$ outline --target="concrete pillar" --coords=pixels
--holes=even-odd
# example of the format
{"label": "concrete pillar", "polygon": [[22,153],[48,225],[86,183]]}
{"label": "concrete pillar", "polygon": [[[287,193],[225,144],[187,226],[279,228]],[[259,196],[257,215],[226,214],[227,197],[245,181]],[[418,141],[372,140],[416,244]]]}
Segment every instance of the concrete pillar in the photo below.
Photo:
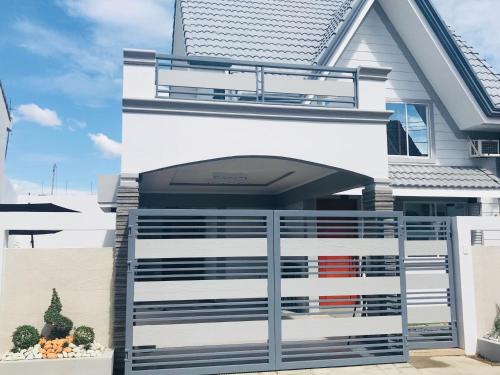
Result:
{"label": "concrete pillar", "polygon": [[117,191],[116,200],[117,207],[116,212],[116,230],[115,237],[114,270],[113,333],[113,343],[115,351],[114,356],[114,374],[123,374],[124,370],[125,325],[126,321],[126,297],[127,275],[128,230],[128,216],[129,210],[138,208],[139,204],[139,197],[138,176],[121,174]]}
{"label": "concrete pillar", "polygon": [[368,185],[363,189],[362,194],[362,209],[366,211],[394,211],[394,199],[392,189],[389,185],[389,180],[375,180],[372,184]]}
{"label": "concrete pillar", "polygon": [[482,197],[481,199],[480,197],[481,216],[500,216],[500,200],[497,198],[488,198]]}

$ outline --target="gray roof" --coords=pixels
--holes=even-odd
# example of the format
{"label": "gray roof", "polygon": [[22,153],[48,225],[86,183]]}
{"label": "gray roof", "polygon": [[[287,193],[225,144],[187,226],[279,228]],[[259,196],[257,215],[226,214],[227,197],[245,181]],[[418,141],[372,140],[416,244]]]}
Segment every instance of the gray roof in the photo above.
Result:
{"label": "gray roof", "polygon": [[495,106],[500,107],[500,74],[497,74],[491,66],[482,58],[479,55],[462,37],[452,30],[451,32],[458,46],[466,58],[469,64],[472,68],[477,77]]}
{"label": "gray roof", "polygon": [[[314,64],[336,34],[342,22],[347,18],[357,0],[178,0],[178,6],[181,16],[187,55],[222,57],[247,60],[304,64]],[[459,35],[449,30],[458,48],[476,76],[476,80],[495,108],[500,109],[500,77]]]}
{"label": "gray roof", "polygon": [[485,169],[474,167],[454,167],[431,165],[390,164],[389,169],[390,184],[394,187],[436,188],[465,189],[500,189],[500,180],[492,172]]}
{"label": "gray roof", "polygon": [[337,30],[339,26],[351,9],[353,0],[193,0],[179,0],[187,52],[188,55],[225,57],[238,59],[305,64],[314,63]]}

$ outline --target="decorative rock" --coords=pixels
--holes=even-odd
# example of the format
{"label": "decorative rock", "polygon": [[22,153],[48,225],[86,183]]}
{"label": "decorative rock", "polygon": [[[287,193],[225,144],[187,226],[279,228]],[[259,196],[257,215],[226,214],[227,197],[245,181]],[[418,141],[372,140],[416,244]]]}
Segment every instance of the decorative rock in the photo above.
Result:
{"label": "decorative rock", "polygon": [[45,343],[41,344],[43,345],[37,344],[30,348],[21,350],[22,351],[16,353],[12,352],[7,352],[0,356],[0,361],[15,361],[26,360],[41,359],[45,358],[50,359],[75,358],[92,358],[101,356],[105,351],[105,347],[98,343],[93,343],[86,349],[84,345],[76,346],[75,344],[71,343],[64,348],[61,346],[56,348],[49,345],[49,347],[42,347]]}

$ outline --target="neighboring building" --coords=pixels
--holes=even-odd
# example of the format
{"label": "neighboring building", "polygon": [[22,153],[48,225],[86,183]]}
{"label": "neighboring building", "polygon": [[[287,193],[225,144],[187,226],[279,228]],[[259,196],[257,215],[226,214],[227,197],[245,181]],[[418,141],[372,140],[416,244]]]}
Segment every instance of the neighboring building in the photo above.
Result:
{"label": "neighboring building", "polygon": [[255,0],[250,3],[177,0],[172,52],[175,58],[151,51],[125,50],[124,57],[122,186],[139,181],[140,207],[159,208],[193,208],[210,207],[370,209],[376,208],[404,210],[411,215],[472,215],[497,213],[500,184],[498,176],[500,113],[500,78],[463,40],[448,29],[428,1],[354,1],[272,2]]}
{"label": "neighboring building", "polygon": [[[113,247],[115,231],[107,229],[96,229],[94,230],[75,230],[55,231],[55,233],[46,233],[34,230],[34,235],[27,232],[23,234],[12,234],[9,236],[8,247],[13,248],[90,248]],[[80,213],[86,217],[91,221],[98,222],[114,221],[114,214],[105,212],[104,213],[97,201],[97,195],[78,193],[59,193],[54,195],[18,195],[17,200],[18,206],[24,206],[28,204],[35,205],[55,205],[55,208],[65,209]]]}
{"label": "neighboring building", "polygon": [[9,136],[12,129],[12,120],[6,96],[0,81],[0,203],[11,203],[16,201],[14,190],[10,182],[5,175],[5,165],[8,148]]}

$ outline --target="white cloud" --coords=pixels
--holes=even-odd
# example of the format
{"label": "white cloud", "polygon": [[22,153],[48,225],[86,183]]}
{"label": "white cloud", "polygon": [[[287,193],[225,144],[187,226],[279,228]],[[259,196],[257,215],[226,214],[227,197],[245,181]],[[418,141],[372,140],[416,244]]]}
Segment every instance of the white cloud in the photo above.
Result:
{"label": "white cloud", "polygon": [[482,57],[487,59],[488,63],[494,67],[497,72],[500,72],[500,38],[498,38],[498,16],[500,13],[500,0],[434,0],[433,3],[436,7],[447,23],[454,30],[464,37],[464,38]]}
{"label": "white cloud", "polygon": [[84,121],[77,120],[77,119],[70,118],[65,121],[66,125],[67,123],[68,130],[73,131],[79,130],[80,129],[84,129],[87,127],[87,123]]}
{"label": "white cloud", "polygon": [[56,3],[71,17],[86,22],[85,31],[63,32],[45,25],[24,19],[14,22],[15,38],[16,44],[32,53],[54,61],[49,72],[41,76],[26,78],[26,83],[39,90],[50,90],[67,95],[77,104],[95,107],[105,106],[110,100],[118,100],[120,96],[122,49],[127,48],[137,48],[165,50],[169,49],[172,30],[172,22],[173,0],[60,0]]}
{"label": "white cloud", "polygon": [[89,133],[88,135],[91,140],[94,144],[101,152],[105,157],[120,157],[121,155],[122,147],[121,143],[111,139],[104,134],[100,133]]}
{"label": "white cloud", "polygon": [[172,10],[173,0],[109,0],[105,1],[99,0],[60,0],[59,4],[72,16],[86,19],[95,25],[94,34],[94,39],[99,45],[126,47],[154,46],[166,48],[171,37],[172,29]]}
{"label": "white cloud", "polygon": [[35,104],[24,104],[18,106],[14,111],[13,115],[14,119],[14,122],[27,122],[34,123],[38,124],[42,126],[53,127],[59,127],[62,123],[56,111],[46,108],[42,108]]}

